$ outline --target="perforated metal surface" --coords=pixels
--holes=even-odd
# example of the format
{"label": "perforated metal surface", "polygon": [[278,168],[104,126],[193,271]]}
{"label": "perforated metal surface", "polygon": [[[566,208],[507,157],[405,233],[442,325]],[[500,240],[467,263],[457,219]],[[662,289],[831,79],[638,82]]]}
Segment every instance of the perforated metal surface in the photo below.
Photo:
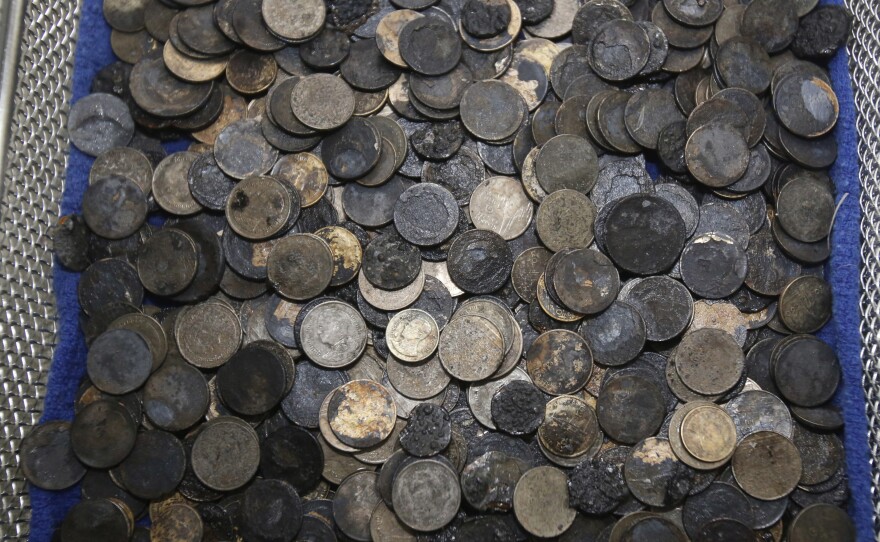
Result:
{"label": "perforated metal surface", "polygon": [[27,537],[30,512],[26,484],[18,466],[17,453],[22,436],[39,418],[55,337],[55,308],[51,285],[51,255],[46,234],[58,213],[66,164],[66,125],[76,28],[80,7],[79,0],[38,0],[26,3],[20,39],[21,44],[9,142],[7,168],[2,178],[3,195],[0,203],[0,337],[3,351],[0,367],[2,394],[0,401],[0,496],[3,510],[0,519],[0,540],[19,540]]}
{"label": "perforated metal surface", "polygon": [[[22,437],[39,418],[55,339],[55,308],[52,290],[50,244],[45,233],[58,215],[67,157],[66,125],[77,25],[82,0],[35,0],[25,3],[9,149],[5,149],[8,169],[3,173],[0,188],[0,312],[0,343],[3,351],[0,366],[2,393],[0,400],[0,503],[0,540],[18,540],[27,538],[30,513],[26,484],[18,466],[17,452]],[[859,152],[861,157],[863,261],[862,286],[864,386],[866,390],[872,464],[875,531],[880,533],[880,452],[880,3],[875,0],[844,0],[855,16],[854,37],[849,48],[858,116]],[[0,0],[15,3],[24,0]]]}

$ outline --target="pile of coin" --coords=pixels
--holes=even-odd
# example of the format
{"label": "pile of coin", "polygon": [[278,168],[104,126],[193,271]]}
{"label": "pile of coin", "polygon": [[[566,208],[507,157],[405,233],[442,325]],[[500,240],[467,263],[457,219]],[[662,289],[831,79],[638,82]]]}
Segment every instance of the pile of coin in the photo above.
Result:
{"label": "pile of coin", "polygon": [[[21,464],[31,484],[53,490],[80,484],[83,497],[59,527],[61,540],[248,541],[331,540],[663,540],[853,540],[839,411],[832,401],[842,377],[835,350],[813,335],[831,318],[831,289],[823,274],[838,196],[826,170],[835,161],[838,102],[823,64],[847,41],[850,18],[844,10],[808,0],[589,0],[103,0],[117,62],[101,70],[69,116],[71,141],[94,160],[80,213],[61,218],[53,235],[59,263],[81,274],[78,291],[88,355],[73,420],[38,425],[21,444]],[[166,154],[160,141],[191,136],[188,150]],[[149,514],[151,528],[133,526]]]}

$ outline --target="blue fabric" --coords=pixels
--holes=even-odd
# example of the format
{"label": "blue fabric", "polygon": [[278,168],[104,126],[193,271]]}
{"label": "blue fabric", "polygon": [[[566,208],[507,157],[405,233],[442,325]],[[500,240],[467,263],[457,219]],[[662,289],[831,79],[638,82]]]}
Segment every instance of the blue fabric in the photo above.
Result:
{"label": "blue fabric", "polygon": [[[842,386],[836,399],[843,411],[846,421],[844,437],[852,496],[849,509],[856,525],[859,542],[874,541],[871,513],[869,452],[862,378],[859,297],[860,241],[859,228],[860,218],[857,138],[855,130],[855,110],[845,51],[841,51],[830,64],[832,79],[840,104],[840,117],[836,130],[841,155],[831,171],[839,195],[849,194],[840,210],[832,237],[834,249],[826,271],[834,291],[834,317],[820,335],[837,349],[843,368]],[[57,301],[58,340],[48,384],[42,421],[72,419],[74,401],[79,382],[85,373],[86,344],[79,328],[79,305],[77,299],[78,275],[57,264],[54,268],[54,285]],[[103,18],[101,0],[85,0],[81,16],[74,69],[73,101],[88,94],[91,80],[100,69],[115,59],[110,47],[110,30]],[[79,499],[79,485],[64,491],[51,493],[31,486],[32,519],[30,541],[48,542],[68,511]],[[93,159],[71,146],[61,210],[63,214],[78,212]],[[822,4],[841,4],[843,0],[823,0]],[[179,150],[182,145],[176,144],[168,150]]]}

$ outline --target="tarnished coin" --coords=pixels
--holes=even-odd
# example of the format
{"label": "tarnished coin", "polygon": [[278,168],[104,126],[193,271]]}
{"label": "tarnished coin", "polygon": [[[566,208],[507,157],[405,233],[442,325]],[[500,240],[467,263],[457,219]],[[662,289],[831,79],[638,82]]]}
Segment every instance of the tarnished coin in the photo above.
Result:
{"label": "tarnished coin", "polygon": [[[656,433],[666,416],[666,407],[659,383],[647,376],[636,373],[625,373],[615,376],[603,384],[597,399],[596,410],[599,423],[607,435],[616,441],[626,444],[634,444],[647,437]],[[637,409],[640,414],[639,418],[630,416],[633,408]]]}
{"label": "tarnished coin", "polygon": [[644,346],[646,338],[646,325],[640,313],[631,305],[622,301],[614,301],[609,307],[596,316],[585,318],[579,326],[578,333],[587,340],[596,362],[602,365],[616,366],[624,364],[635,358],[641,351]]}
{"label": "tarnished coin", "polygon": [[758,432],[745,437],[737,446],[731,461],[732,470],[737,482],[744,491],[753,497],[764,500],[772,500],[784,497],[793,491],[801,477],[802,465],[800,453],[793,443],[784,436],[771,432]]}
{"label": "tarnished coin", "polygon": [[526,531],[536,536],[549,537],[560,535],[570,527],[576,517],[576,510],[570,506],[568,496],[568,482],[566,474],[557,468],[546,466],[540,466],[532,469],[523,474],[517,484],[514,494],[514,512],[517,519]]}
{"label": "tarnished coin", "polygon": [[315,74],[301,78],[294,88],[291,94],[291,106],[297,119],[307,126],[316,130],[330,130],[338,128],[347,122],[354,112],[355,102],[353,92],[343,79],[329,74]]}
{"label": "tarnished coin", "polygon": [[462,494],[469,504],[479,511],[493,511],[502,512],[510,510],[513,505],[513,496],[516,485],[523,473],[523,466],[517,459],[499,451],[489,451],[468,464],[461,473],[461,488]]}
{"label": "tarnished coin", "polygon": [[563,189],[575,190],[587,194],[595,184],[598,173],[598,160],[594,149],[590,143],[585,139],[576,135],[564,134],[553,137],[543,145],[536,158],[535,164],[538,180],[544,190],[548,193]]}
{"label": "tarnished coin", "polygon": [[693,485],[695,472],[676,458],[667,438],[649,437],[634,446],[624,466],[624,473],[627,486],[638,500],[649,505],[663,508],[675,505],[687,497]]}
{"label": "tarnished coin", "polygon": [[747,142],[741,133],[734,127],[716,123],[712,123],[699,128],[690,135],[685,146],[685,159],[689,171],[698,181],[712,188],[721,188],[732,184],[740,179],[747,170],[749,162],[749,154]]}
{"label": "tarnished coin", "polygon": [[741,348],[729,333],[716,329],[704,328],[691,332],[684,336],[675,351],[675,362],[678,375],[687,386],[698,393],[709,395],[724,393],[733,387],[739,380],[743,372],[745,359]]}
{"label": "tarnished coin", "polygon": [[132,312],[118,317],[109,324],[108,329],[115,329],[119,328],[132,330],[140,334],[141,338],[145,340],[151,352],[153,359],[153,363],[152,370],[155,371],[163,364],[169,351],[168,337],[163,328],[153,317],[137,312]]}
{"label": "tarnished coin", "polygon": [[373,512],[370,519],[370,533],[373,540],[393,540],[399,542],[416,542],[417,538],[416,534],[400,521],[393,510],[389,508],[385,502],[379,502]]}
{"label": "tarnished coin", "polygon": [[125,177],[133,181],[141,188],[145,195],[149,196],[152,189],[153,166],[144,153],[134,148],[128,147],[115,147],[97,156],[89,171],[89,185],[107,177],[118,176]]}
{"label": "tarnished coin", "polygon": [[117,500],[109,498],[96,498],[94,499],[85,499],[72,506],[57,531],[63,539],[77,542],[82,541],[92,540],[97,536],[107,540],[114,539],[123,540],[132,538],[134,523],[131,510],[124,504]]}
{"label": "tarnished coin", "polygon": [[527,303],[532,303],[536,301],[537,282],[544,272],[547,262],[553,254],[543,247],[533,247],[527,249],[518,255],[514,261],[511,272],[511,280],[513,287],[522,300]]}
{"label": "tarnished coin", "polygon": [[415,363],[428,358],[435,350],[439,342],[440,332],[436,322],[432,316],[426,312],[418,309],[407,309],[398,313],[389,321],[386,331],[386,340],[389,350],[396,358],[406,362]]}
{"label": "tarnished coin", "polygon": [[401,237],[418,246],[430,246],[439,244],[447,240],[455,232],[459,222],[459,215],[460,211],[454,195],[447,189],[439,185],[431,183],[418,183],[408,188],[400,195],[394,207],[394,224]]}
{"label": "tarnished coin", "polygon": [[390,62],[403,68],[409,67],[401,55],[400,46],[400,36],[404,26],[411,21],[424,16],[418,12],[407,9],[400,9],[391,11],[382,17],[376,28],[376,43],[383,56]]}
{"label": "tarnished coin", "polygon": [[316,204],[326,194],[329,178],[327,171],[322,161],[312,153],[298,153],[281,157],[272,168],[271,175],[280,180],[288,182],[296,188],[300,195],[302,207],[309,207]]}
{"label": "tarnished coin", "polygon": [[473,382],[483,380],[491,376],[502,363],[505,353],[504,343],[500,331],[490,320],[481,316],[468,315],[453,318],[440,334],[439,355],[444,368],[454,377],[467,382]]}
{"label": "tarnished coin", "polygon": [[144,413],[158,428],[168,431],[179,431],[190,428],[204,417],[209,407],[210,393],[208,384],[201,372],[189,365],[178,360],[169,360],[158,370],[153,373],[145,384],[143,391],[143,403]]}
{"label": "tarnished coin", "polygon": [[175,489],[183,478],[187,460],[183,445],[173,434],[157,430],[141,431],[136,438],[135,445],[131,452],[119,466],[117,471],[120,481],[131,494],[139,498],[153,500],[169,494]]}
{"label": "tarnished coin", "polygon": [[541,390],[552,395],[572,394],[584,387],[592,374],[593,358],[589,346],[583,338],[571,331],[557,329],[542,334],[533,343],[526,355],[526,366],[530,377]]}
{"label": "tarnished coin", "polygon": [[470,385],[467,391],[467,402],[471,413],[476,420],[483,425],[491,429],[497,429],[492,418],[491,409],[491,402],[494,395],[500,388],[509,383],[516,381],[530,382],[530,379],[525,371],[518,367],[502,377]]}
{"label": "tarnished coin", "polygon": [[689,453],[699,460],[711,463],[725,460],[731,457],[736,446],[737,434],[733,419],[722,408],[705,405],[694,408],[683,418],[680,429],[682,442]]}
{"label": "tarnished coin", "polygon": [[491,401],[491,407],[492,419],[498,429],[506,433],[514,435],[525,435],[535,432],[544,420],[544,414],[546,399],[545,395],[532,384],[525,381],[512,381],[499,388],[493,395]]}
{"label": "tarnished coin", "polygon": [[269,282],[282,296],[295,300],[307,300],[319,295],[331,282],[334,262],[332,252],[326,241],[319,237],[311,234],[293,234],[277,241],[272,247],[266,262]]}
{"label": "tarnished coin", "polygon": [[834,351],[830,346],[818,339],[809,335],[797,335],[786,341],[779,341],[771,353],[771,373],[783,397],[795,405],[807,407],[817,406],[824,403],[832,397],[840,381],[840,363]]}
{"label": "tarnished coin", "polygon": [[135,182],[124,177],[113,176],[102,179],[91,185],[86,189],[82,202],[82,216],[91,231],[107,239],[122,239],[135,233],[145,222],[148,209],[147,197]]}
{"label": "tarnished coin", "polygon": [[795,333],[813,333],[822,328],[832,315],[832,295],[831,286],[822,278],[806,275],[794,279],[785,287],[780,295],[778,310],[779,317],[786,326]]}
{"label": "tarnished coin", "polygon": [[476,228],[493,231],[508,241],[522,235],[532,221],[533,211],[533,204],[523,190],[521,183],[509,177],[496,176],[488,178],[475,188],[471,196],[469,206],[470,217]]}
{"label": "tarnished coin", "polygon": [[[569,473],[568,488],[571,504],[583,513],[594,515],[607,514],[625,501],[630,495],[625,480],[623,471],[625,459],[629,451],[629,447],[616,447],[601,453],[598,457],[582,462]],[[619,460],[615,456],[622,456]]]}
{"label": "tarnished coin", "polygon": [[151,522],[150,533],[151,539],[162,540],[174,540],[186,542],[202,540],[204,527],[203,521],[198,511],[189,505],[181,503],[175,503],[162,508],[161,512],[151,516]]}
{"label": "tarnished coin", "polygon": [[576,396],[564,395],[552,399],[545,405],[544,419],[539,428],[537,433],[541,446],[556,456],[567,458],[578,458],[587,454],[602,437],[595,412],[586,402]]}
{"label": "tarnished coin", "polygon": [[612,260],[623,269],[638,274],[655,274],[671,267],[681,252],[685,239],[685,225],[677,209],[665,200],[654,195],[638,194],[623,198],[614,204],[605,223],[605,245]]}
{"label": "tarnished coin", "polygon": [[415,363],[407,363],[399,361],[393,356],[388,358],[386,368],[389,381],[396,390],[407,397],[417,400],[425,400],[436,396],[445,390],[450,381],[450,376],[445,372],[438,356],[435,355],[421,362]]}
{"label": "tarnished coin", "polygon": [[401,521],[414,530],[424,532],[436,530],[448,524],[455,516],[461,503],[461,494],[458,475],[453,469],[437,459],[421,459],[402,466],[394,478],[392,496],[395,512]]}
{"label": "tarnished coin", "polygon": [[450,276],[457,286],[468,293],[479,294],[488,294],[501,288],[508,280],[513,262],[511,250],[502,237],[492,231],[475,229],[463,233],[456,238],[450,247],[447,262]]}
{"label": "tarnished coin", "polygon": [[466,89],[461,100],[461,120],[469,132],[482,139],[489,141],[501,141],[513,135],[522,123],[526,115],[527,108],[520,94],[512,87],[504,82],[490,80],[475,83]]}
{"label": "tarnished coin", "polygon": [[328,405],[329,424],[334,433],[343,443],[361,449],[377,445],[390,435],[394,427],[397,414],[396,404],[388,391],[382,385],[368,380],[357,380],[345,384],[330,394]]}
{"label": "tarnished coin", "polygon": [[71,108],[68,120],[68,130],[71,141],[79,150],[91,156],[97,156],[115,147],[125,147],[131,140],[134,133],[134,123],[126,105],[120,98],[111,94],[99,93],[94,93],[79,99]]}
{"label": "tarnished coin", "polygon": [[362,177],[375,167],[380,158],[382,139],[378,132],[368,120],[358,117],[350,120],[339,130],[325,137],[322,143],[321,157],[330,174],[337,178],[348,180]]}
{"label": "tarnished coin", "polygon": [[241,487],[249,481],[256,472],[260,461],[260,452],[257,434],[250,426],[233,417],[221,416],[206,423],[198,433],[192,447],[190,461],[195,474],[202,483],[211,488],[220,491],[229,491]]}
{"label": "tarnished coin", "polygon": [[360,243],[354,233],[341,226],[327,226],[316,231],[315,234],[326,241],[332,253],[334,262],[333,272],[330,285],[337,286],[351,282],[360,270],[363,257],[363,251]]}
{"label": "tarnished coin", "polygon": [[731,237],[722,233],[705,233],[690,240],[682,252],[680,262],[682,280],[694,294],[709,299],[718,299],[731,295],[743,285],[747,272],[747,252]]}
{"label": "tarnished coin", "polygon": [[71,438],[71,423],[64,421],[51,421],[35,426],[22,440],[20,452],[22,471],[27,480],[36,487],[48,490],[61,490],[72,486],[82,479],[86,472],[86,468],[77,458]]}
{"label": "tarnished coin", "polygon": [[594,240],[593,225],[597,212],[595,204],[583,193],[568,189],[562,189],[546,196],[540,204],[535,217],[536,230],[539,238],[551,251],[557,252],[565,248],[586,248]]}
{"label": "tarnished coin", "polygon": [[789,537],[792,542],[806,542],[815,536],[819,536],[831,542],[845,542],[856,540],[856,531],[851,519],[844,510],[831,504],[817,503],[805,508],[792,520],[789,531]]}
{"label": "tarnished coin", "polygon": [[96,387],[102,391],[116,395],[128,393],[140,387],[146,380],[152,369],[153,357],[147,342],[137,331],[119,328],[106,331],[100,335],[91,343],[86,361],[86,368],[89,378]]}
{"label": "tarnished coin", "polygon": [[406,64],[416,72],[426,75],[438,75],[448,72],[454,68],[461,56],[461,40],[455,28],[450,24],[442,20],[431,17],[418,17],[405,24],[399,33],[399,53]]}
{"label": "tarnished coin", "polygon": [[828,235],[834,214],[835,205],[833,196],[827,184],[821,180],[804,176],[792,180],[780,189],[777,198],[777,218],[780,225],[789,235],[802,242],[815,242],[823,239]]}
{"label": "tarnished coin", "polygon": [[360,292],[369,305],[377,309],[388,311],[401,310],[415,302],[423,290],[425,283],[425,272],[423,268],[417,276],[416,279],[407,286],[398,290],[385,290],[374,286],[366,279],[362,269],[358,276],[358,287]]}
{"label": "tarnished coin", "polygon": [[131,72],[129,88],[133,99],[137,105],[149,113],[163,118],[178,117],[193,113],[209,99],[213,85],[211,82],[199,83],[188,83],[174,76],[167,68],[160,52],[156,52],[148,55],[136,63]]}
{"label": "tarnished coin", "polygon": [[324,463],[324,456],[320,445],[315,437],[304,429],[293,426],[284,426],[269,434],[261,445],[260,470],[264,477],[283,480],[291,485],[300,493],[306,493],[316,487],[320,481]]}
{"label": "tarnished coin", "polygon": [[239,508],[241,533],[245,539],[270,541],[291,540],[300,530],[303,520],[303,511],[302,502],[294,487],[284,481],[275,479],[258,479],[244,491]]}
{"label": "tarnished coin", "polygon": [[362,271],[366,279],[375,286],[387,290],[398,290],[405,287],[414,281],[421,271],[422,261],[420,251],[414,246],[392,232],[375,238],[365,247],[363,260]]}
{"label": "tarnished coin", "polygon": [[598,251],[587,249],[580,249],[568,252],[556,262],[552,277],[553,289],[561,302],[570,309],[581,314],[595,314],[603,311],[613,302],[619,289],[619,275],[611,260]]}
{"label": "tarnished coin", "polygon": [[367,344],[367,329],[363,318],[354,307],[343,302],[333,300],[320,303],[311,309],[302,320],[300,335],[301,348],[311,361],[325,368],[340,368],[351,364],[359,358]]}
{"label": "tarnished coin", "polygon": [[215,160],[220,168],[228,175],[236,179],[242,179],[267,173],[273,166],[277,160],[279,155],[278,151],[264,138],[259,119],[246,119],[233,122],[224,128],[218,135],[215,142],[214,151]]}
{"label": "tarnished coin", "polygon": [[266,25],[271,32],[284,39],[296,42],[310,38],[320,30],[324,23],[326,15],[326,7],[324,3],[311,0],[270,0],[262,3],[261,11]]}
{"label": "tarnished coin", "polygon": [[194,366],[205,369],[212,369],[221,366],[234,354],[238,351],[242,338],[241,322],[235,311],[225,304],[218,302],[205,302],[188,308],[177,317],[174,330],[175,338],[181,355]]}
{"label": "tarnished coin", "polygon": [[266,413],[278,405],[289,388],[295,372],[285,349],[271,341],[265,340],[258,340],[248,344],[236,352],[217,372],[217,392],[224,405],[236,412],[245,415],[257,415]]}
{"label": "tarnished coin", "polygon": [[752,433],[762,431],[772,431],[789,438],[793,436],[793,424],[787,405],[776,395],[766,390],[751,390],[743,392],[729,401],[724,407],[731,417],[736,427],[737,441]]}

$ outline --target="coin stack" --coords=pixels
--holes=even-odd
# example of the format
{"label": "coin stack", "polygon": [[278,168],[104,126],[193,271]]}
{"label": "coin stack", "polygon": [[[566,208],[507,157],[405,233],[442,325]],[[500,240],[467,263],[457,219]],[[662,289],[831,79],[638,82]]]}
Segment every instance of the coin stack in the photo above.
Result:
{"label": "coin stack", "polygon": [[[81,327],[89,349],[72,419],[34,427],[19,450],[24,473],[33,485],[58,491],[81,482],[82,497],[59,526],[60,541],[415,541],[772,540],[840,542],[853,540],[840,410],[832,403],[842,375],[835,351],[815,335],[832,316],[831,289],[824,276],[838,195],[826,170],[835,162],[838,101],[824,65],[847,41],[851,19],[844,9],[808,0],[390,0],[103,0],[117,61],[99,71],[68,117],[71,142],[94,160],[79,214],[62,217],[53,231],[57,262],[80,275]],[[190,137],[188,150],[166,154],[162,141]]]}

